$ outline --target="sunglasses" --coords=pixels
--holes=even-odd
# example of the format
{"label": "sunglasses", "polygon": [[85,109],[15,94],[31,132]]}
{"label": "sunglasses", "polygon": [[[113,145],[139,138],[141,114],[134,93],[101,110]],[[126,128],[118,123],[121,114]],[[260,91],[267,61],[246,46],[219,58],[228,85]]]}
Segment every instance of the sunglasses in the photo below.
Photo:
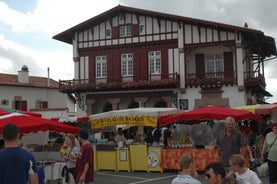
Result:
{"label": "sunglasses", "polygon": [[207,173],[206,172],[206,176],[209,180],[211,177],[211,175]]}

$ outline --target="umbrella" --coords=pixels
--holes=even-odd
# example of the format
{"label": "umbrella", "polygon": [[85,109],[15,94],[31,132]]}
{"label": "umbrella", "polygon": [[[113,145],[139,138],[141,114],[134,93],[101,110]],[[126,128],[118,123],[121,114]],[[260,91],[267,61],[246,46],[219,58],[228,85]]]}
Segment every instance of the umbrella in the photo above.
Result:
{"label": "umbrella", "polygon": [[184,112],[167,118],[163,118],[162,121],[159,122],[159,126],[163,126],[167,124],[176,122],[181,121],[199,122],[209,120],[222,120],[229,116],[233,117],[236,121],[251,119],[259,121],[263,120],[262,119],[262,117],[254,114],[250,112],[243,110],[234,109],[230,108],[213,106],[209,106],[201,108],[194,110],[192,110],[188,112]]}
{"label": "umbrella", "polygon": [[251,105],[238,107],[235,109],[245,110],[259,115],[263,114],[267,114],[271,115],[277,113],[277,104],[257,104],[255,105]]}
{"label": "umbrella", "polygon": [[86,122],[90,119],[89,118],[88,116],[85,116],[81,117],[66,117],[52,118],[50,119],[52,120],[60,122]]}
{"label": "umbrella", "polygon": [[1,105],[0,110],[0,116],[3,115],[4,115],[16,112],[19,113],[25,114],[37,117],[41,117],[41,114],[27,111],[21,110],[16,110],[6,107],[2,107]]}
{"label": "umbrella", "polygon": [[35,133],[41,131],[52,131],[77,134],[76,133],[81,129],[76,127],[75,127],[61,123],[54,121],[42,118],[40,118],[28,115],[17,113],[12,113],[0,116],[0,133],[2,134],[2,127],[8,123],[12,123],[16,124],[19,128],[19,132],[23,134],[25,134],[33,132]]}
{"label": "umbrella", "polygon": [[91,124],[92,128],[99,128],[108,126],[125,125],[129,125],[148,126],[155,127],[157,126],[158,118],[163,115],[170,114],[175,114],[179,112],[180,111],[176,108],[134,108],[132,109],[116,110],[98,114],[90,115],[89,118],[91,120]]}

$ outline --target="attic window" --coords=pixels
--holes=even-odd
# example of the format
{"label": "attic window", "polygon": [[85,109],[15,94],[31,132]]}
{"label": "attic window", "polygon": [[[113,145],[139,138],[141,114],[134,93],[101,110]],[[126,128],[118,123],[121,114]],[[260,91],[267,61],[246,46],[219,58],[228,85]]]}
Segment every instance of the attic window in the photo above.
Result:
{"label": "attic window", "polygon": [[121,26],[120,29],[120,37],[125,37],[132,36],[132,26],[130,25],[126,25],[128,26]]}

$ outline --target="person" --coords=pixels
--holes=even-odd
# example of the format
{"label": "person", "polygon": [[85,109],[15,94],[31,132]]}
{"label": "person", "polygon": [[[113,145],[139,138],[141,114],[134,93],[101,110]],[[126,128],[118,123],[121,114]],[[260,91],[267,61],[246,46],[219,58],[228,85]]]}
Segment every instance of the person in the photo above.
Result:
{"label": "person", "polygon": [[164,147],[167,148],[168,148],[169,137],[170,139],[172,135],[171,126],[172,128],[171,124],[167,124],[166,127],[167,128],[163,131],[163,135]]}
{"label": "person", "polygon": [[262,133],[263,137],[265,138],[268,133],[271,132],[272,132],[273,128],[272,130],[273,126],[272,128],[272,120],[268,120],[266,123],[266,127],[264,131]]}
{"label": "person", "polygon": [[75,171],[74,176],[75,174],[75,180],[80,183],[88,184],[92,184],[94,180],[94,157],[93,153],[94,154],[92,145],[88,142],[88,136],[89,138],[88,131],[86,130],[81,130],[77,133],[78,139],[81,143],[81,146],[79,154],[78,153]]}
{"label": "person", "polygon": [[120,127],[119,129],[118,127],[117,134],[115,137],[115,141],[117,144],[118,146],[118,143],[122,141],[124,145],[125,143],[126,145],[126,139],[124,135],[123,134],[123,129]]}
{"label": "person", "polygon": [[218,162],[213,162],[209,164],[205,167],[205,178],[208,184],[219,184],[224,177],[226,176],[226,172],[222,163]]}
{"label": "person", "polygon": [[153,139],[153,145],[152,143],[153,147],[159,147],[160,143],[161,135],[162,137],[161,128],[157,127],[158,128],[153,129],[152,133]]}
{"label": "person", "polygon": [[217,144],[219,147],[219,161],[224,165],[226,172],[229,172],[230,168],[229,163],[229,157],[233,154],[239,154],[240,152],[241,147],[242,149],[242,154],[245,155],[246,153],[246,142],[241,132],[238,130],[234,128],[235,124],[235,121],[233,117],[227,117],[224,122],[226,128],[220,131],[219,132],[217,136]]}
{"label": "person", "polygon": [[181,158],[179,163],[181,171],[179,175],[178,173],[178,176],[172,180],[171,184],[201,184],[200,181],[199,181],[195,179],[198,175],[195,169],[195,166],[193,158],[189,155],[183,155]]}
{"label": "person", "polygon": [[63,169],[62,172],[62,174],[65,178],[65,182],[68,183],[75,183],[74,176],[74,171],[76,166],[77,156],[79,153],[79,148],[76,144],[75,140],[75,136],[72,134],[68,134],[65,136],[63,148],[64,147],[66,147],[66,149],[65,154],[63,151],[61,155],[66,161],[66,164]]}
{"label": "person", "polygon": [[2,139],[0,139],[0,150],[4,148],[5,146],[4,140]]}
{"label": "person", "polygon": [[264,154],[267,150],[268,152],[268,159],[267,157],[269,176],[269,181],[271,184],[273,183],[277,183],[277,174],[276,176],[277,170],[277,131],[277,121],[276,121],[272,123],[272,132],[270,132],[266,135],[261,153],[261,159],[264,160]]}
{"label": "person", "polygon": [[12,123],[7,123],[2,129],[2,136],[4,140],[5,144],[5,148],[0,151],[0,184],[24,184],[28,183],[33,184],[38,184],[38,173],[37,175],[38,170],[36,161],[33,154],[22,148],[18,146],[19,131],[18,126]]}
{"label": "person", "polygon": [[220,183],[221,184],[239,184],[239,182],[233,177],[226,177],[222,179]]}
{"label": "person", "polygon": [[232,177],[234,174],[236,179],[237,180],[242,184],[262,184],[261,180],[259,178],[256,173],[245,166],[245,158],[240,154],[233,154],[229,159],[229,163],[232,170],[232,171],[227,174],[227,176]]}

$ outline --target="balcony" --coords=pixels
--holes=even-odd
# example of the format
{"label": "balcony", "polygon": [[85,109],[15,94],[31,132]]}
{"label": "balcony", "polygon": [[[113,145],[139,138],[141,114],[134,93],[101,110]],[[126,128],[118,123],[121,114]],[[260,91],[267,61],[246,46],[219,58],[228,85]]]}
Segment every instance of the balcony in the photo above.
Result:
{"label": "balcony", "polygon": [[244,72],[244,85],[249,88],[264,88],[266,85],[265,79],[263,75],[257,71],[246,71],[248,72]]}
{"label": "balcony", "polygon": [[[162,89],[175,88],[179,88],[179,76],[176,72],[175,74],[170,74],[166,77],[159,75],[160,76],[156,75],[140,77],[139,78],[143,79],[145,80],[124,80],[124,78],[123,77],[121,82],[106,82],[108,83],[102,82],[92,83],[87,79],[81,80],[83,79],[78,80],[72,79],[74,80],[59,80],[59,91],[63,92],[64,93],[85,92],[91,92],[112,91],[116,91],[137,90]],[[138,77],[139,76],[134,76],[134,78],[138,78]],[[155,80],[152,79],[155,78]]]}
{"label": "balcony", "polygon": [[224,85],[228,86],[229,85],[233,86],[232,85],[236,84],[237,81],[235,75],[236,77],[236,72],[212,72],[208,73],[200,73],[202,74],[196,73],[191,73],[186,76],[186,87],[201,87],[202,89],[207,88],[219,88],[223,86]]}

